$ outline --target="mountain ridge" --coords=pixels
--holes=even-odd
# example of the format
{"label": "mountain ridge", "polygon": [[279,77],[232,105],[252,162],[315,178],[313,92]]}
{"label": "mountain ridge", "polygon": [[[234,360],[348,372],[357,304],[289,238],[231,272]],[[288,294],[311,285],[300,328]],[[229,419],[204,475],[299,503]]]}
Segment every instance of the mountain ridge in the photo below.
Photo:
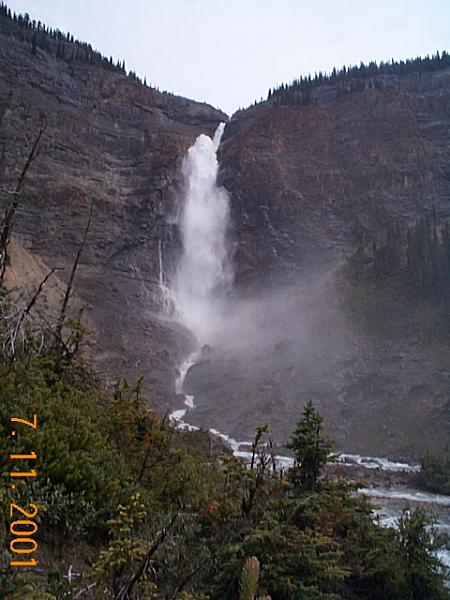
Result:
{"label": "mountain ridge", "polygon": [[[299,296],[298,305],[291,304],[289,316],[306,315],[305,326],[291,328],[283,315],[275,313],[276,339],[269,353],[254,360],[255,377],[241,376],[235,358],[217,348],[186,379],[198,399],[197,423],[206,426],[227,424],[229,434],[249,435],[261,419],[273,421],[278,438],[285,440],[308,395],[317,399],[339,447],[416,458],[426,447],[428,434],[438,422],[443,426],[435,445],[442,447],[447,429],[441,392],[432,377],[445,348],[421,350],[416,333],[406,332],[400,341],[378,343],[348,324],[343,301],[350,288],[339,270],[361,243],[377,240],[394,220],[409,224],[434,207],[443,217],[449,214],[450,174],[448,154],[450,71],[447,66],[418,74],[369,76],[347,93],[332,81],[314,89],[310,100],[283,104],[274,98],[231,116],[219,150],[219,182],[230,192],[232,229],[229,233],[235,271],[235,299],[269,298],[266,308],[275,307],[277,286]],[[31,171],[13,230],[19,245],[49,268],[58,267],[61,280],[66,281],[94,198],[93,224],[82,256],[75,286],[78,302],[86,304],[93,340],[87,350],[100,374],[112,385],[118,373],[135,380],[144,372],[146,389],[153,407],[162,412],[182,404],[173,387],[179,365],[195,344],[187,330],[163,318],[160,279],[161,262],[167,278],[174,268],[181,245],[176,220],[182,195],[181,162],[186,151],[200,133],[211,135],[226,115],[212,107],[152,90],[85,47],[78,59],[60,48],[73,42],[48,34],[50,52],[32,44],[33,31],[27,24],[15,29],[27,33],[10,37],[11,20],[0,13],[0,141],[4,150],[1,160],[4,187],[8,190],[21,166],[29,139],[45,114],[48,126],[39,157]],[[414,407],[409,419],[404,418],[410,390],[403,380],[406,373],[414,383]],[[428,383],[421,392],[416,364],[426,357]],[[431,397],[422,437],[418,415]],[[398,361],[408,364],[400,375],[389,367]],[[413,442],[407,443],[407,427],[416,427]],[[375,422],[383,409],[390,424]],[[391,86],[376,84],[377,78],[388,78]],[[9,196],[2,194],[0,205],[6,207]],[[328,341],[326,325],[335,330]],[[293,335],[309,341],[303,346]]]}
{"label": "mountain ridge", "polygon": [[[57,266],[61,279],[67,279],[89,215],[90,203],[94,201],[93,223],[80,262],[75,289],[80,302],[87,305],[87,315],[94,334],[90,352],[100,373],[112,384],[119,372],[135,380],[144,372],[152,374],[148,378],[154,404],[164,411],[175,394],[173,386],[177,365],[190,341],[188,333],[175,332],[179,329],[158,319],[160,304],[158,247],[166,232],[166,215],[173,210],[180,178],[180,165],[186,151],[200,133],[212,133],[226,115],[204,104],[160,93],[123,74],[85,61],[68,61],[56,56],[58,40],[51,40],[52,52],[33,50],[31,42],[10,35],[11,20],[0,13],[0,90],[0,142],[2,146],[1,166],[3,191],[0,201],[2,208],[8,207],[8,194],[24,162],[30,140],[44,118],[47,125],[38,156],[28,174],[26,190],[17,211],[13,232],[24,249],[39,258],[50,269]],[[172,350],[170,354],[164,348],[168,345]]]}

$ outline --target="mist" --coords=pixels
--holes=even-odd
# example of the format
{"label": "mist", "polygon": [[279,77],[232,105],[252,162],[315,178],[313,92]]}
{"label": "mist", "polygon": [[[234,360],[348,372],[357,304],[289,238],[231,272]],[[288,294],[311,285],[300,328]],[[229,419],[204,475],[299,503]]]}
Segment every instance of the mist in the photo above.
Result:
{"label": "mist", "polygon": [[161,285],[162,294],[170,294],[174,310],[174,317],[193,333],[200,346],[208,346],[208,350],[238,356],[242,360],[264,354],[272,354],[274,349],[287,348],[297,356],[311,354],[312,338],[320,331],[324,335],[324,327],[331,331],[343,329],[343,320],[336,310],[332,310],[329,298],[333,286],[331,274],[310,277],[273,288],[265,288],[260,285],[250,293],[247,289],[244,297],[239,297],[239,290],[233,288],[232,241],[229,236],[230,224],[230,198],[226,189],[217,185],[219,166],[217,152],[225,126],[222,122],[217,129],[214,139],[202,133],[189,149],[182,163],[183,188],[178,225],[182,246],[175,270],[168,285]]}
{"label": "mist", "polygon": [[[336,301],[333,273],[304,273],[295,281],[259,284],[251,288],[234,287],[229,193],[216,183],[220,165],[216,155],[225,126],[221,123],[213,139],[202,133],[189,149],[182,163],[183,188],[180,196],[181,206],[178,220],[181,248],[175,267],[167,282],[160,278],[161,294],[170,296],[171,318],[181,324],[192,333],[197,343],[181,367],[177,392],[195,400],[195,410],[187,402],[176,417],[187,412],[187,422],[202,426],[222,428],[239,437],[250,438],[254,427],[264,420],[271,421],[281,440],[291,423],[286,420],[296,402],[310,393],[321,405],[321,398],[331,397],[331,381],[337,368],[336,362],[355,354],[355,344],[344,317]],[[160,256],[160,275],[163,269]]]}

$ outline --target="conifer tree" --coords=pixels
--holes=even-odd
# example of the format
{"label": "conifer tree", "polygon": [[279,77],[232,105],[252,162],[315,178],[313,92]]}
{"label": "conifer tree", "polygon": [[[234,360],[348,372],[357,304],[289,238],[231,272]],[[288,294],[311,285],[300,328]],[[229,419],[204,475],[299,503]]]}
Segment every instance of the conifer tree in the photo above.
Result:
{"label": "conifer tree", "polygon": [[31,42],[32,44],[32,54],[35,55],[36,55],[37,51],[37,35],[35,31],[32,36]]}
{"label": "conifer tree", "polygon": [[290,472],[290,478],[294,485],[308,491],[315,489],[322,469],[325,465],[332,457],[333,443],[323,432],[323,418],[317,411],[312,401],[308,401],[304,409],[302,418],[298,423],[290,442],[287,447],[293,450],[295,461],[294,466]]}
{"label": "conifer tree", "polygon": [[400,560],[405,573],[406,585],[404,591],[404,598],[410,600],[439,600],[443,598],[442,591],[442,566],[434,554],[433,533],[429,528],[433,521],[428,517],[421,506],[413,512],[405,511],[398,524],[398,538],[401,550]]}

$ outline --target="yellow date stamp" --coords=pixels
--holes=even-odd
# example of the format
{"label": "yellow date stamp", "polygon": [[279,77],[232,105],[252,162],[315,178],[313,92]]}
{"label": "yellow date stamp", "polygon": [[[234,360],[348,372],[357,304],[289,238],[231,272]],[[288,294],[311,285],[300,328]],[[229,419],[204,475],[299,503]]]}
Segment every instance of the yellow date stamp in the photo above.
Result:
{"label": "yellow date stamp", "polygon": [[[10,535],[9,550],[12,556],[10,567],[32,567],[38,565],[35,555],[38,550],[38,543],[34,537],[38,530],[37,518],[39,511],[38,505],[29,501],[27,508],[11,502],[9,508],[9,515],[10,519],[9,530]],[[36,452],[32,451],[26,454],[10,454],[11,465],[10,478],[12,491],[17,490],[17,483],[21,480],[37,477],[37,469],[23,470],[23,461],[32,462],[38,459]],[[16,417],[11,417],[11,436],[16,437],[21,428],[27,427],[36,431],[38,427],[38,416],[34,413],[32,421]]]}

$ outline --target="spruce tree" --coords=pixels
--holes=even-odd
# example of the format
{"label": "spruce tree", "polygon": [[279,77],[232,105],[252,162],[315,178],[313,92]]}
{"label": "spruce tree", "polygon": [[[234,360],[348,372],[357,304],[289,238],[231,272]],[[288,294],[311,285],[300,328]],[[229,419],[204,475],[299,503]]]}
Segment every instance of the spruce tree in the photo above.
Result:
{"label": "spruce tree", "polygon": [[290,471],[290,478],[294,485],[307,491],[315,490],[322,469],[325,465],[332,457],[333,443],[323,432],[323,419],[316,409],[312,401],[308,401],[304,409],[302,419],[298,422],[290,442],[287,447],[293,450],[295,462],[293,467]]}
{"label": "spruce tree", "polygon": [[35,31],[32,36],[31,42],[32,44],[32,54],[35,55],[37,54],[37,35]]}
{"label": "spruce tree", "polygon": [[433,531],[429,529],[433,522],[423,509],[421,506],[413,512],[405,511],[398,524],[398,531],[397,535],[401,550],[399,558],[404,571],[406,584],[403,591],[405,600],[420,600],[424,599],[431,600],[439,600],[444,597],[442,593],[443,575],[442,565],[434,554]]}

